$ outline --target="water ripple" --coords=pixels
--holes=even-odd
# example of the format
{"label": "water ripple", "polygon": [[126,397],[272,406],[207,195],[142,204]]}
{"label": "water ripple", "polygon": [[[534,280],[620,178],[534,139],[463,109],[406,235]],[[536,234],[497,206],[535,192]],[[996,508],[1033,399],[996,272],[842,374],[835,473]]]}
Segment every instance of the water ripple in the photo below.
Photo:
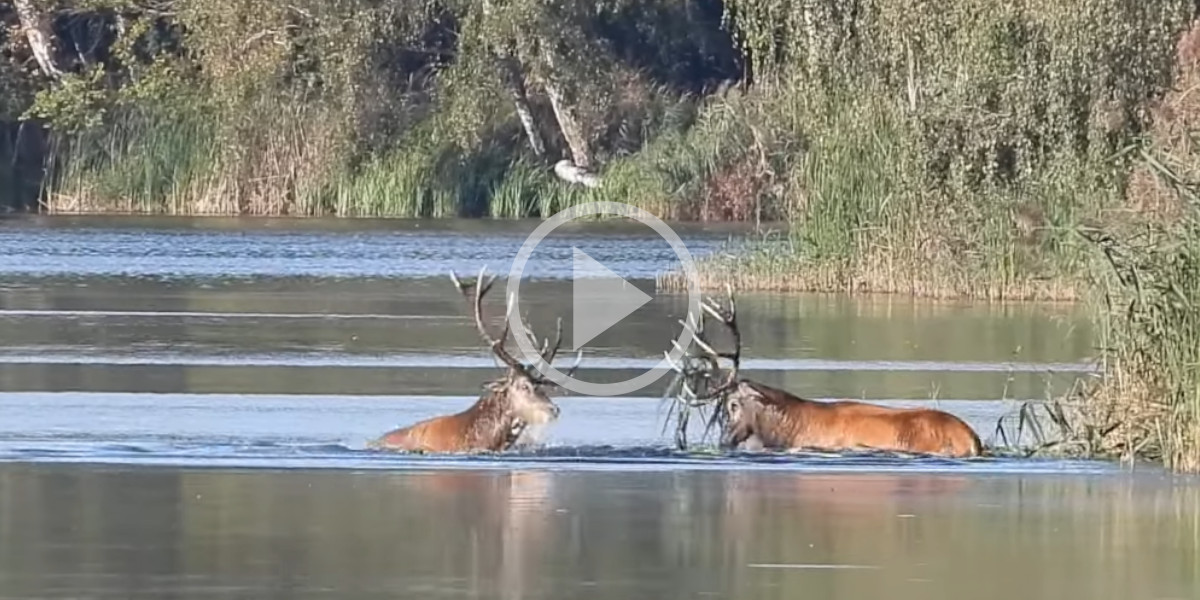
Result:
{"label": "water ripple", "polygon": [[[498,362],[489,354],[472,349],[471,354],[421,353],[354,354],[338,352],[277,352],[271,353],[231,352],[219,354],[194,350],[185,351],[115,352],[108,348],[89,352],[81,351],[76,347],[64,348],[47,345],[10,346],[0,349],[0,364],[79,364],[233,366],[259,367],[270,366],[300,366],[494,369]],[[748,370],[805,371],[923,371],[958,372],[1096,372],[1095,366],[1083,362],[991,362],[908,360],[874,360],[870,361],[809,358],[747,358],[742,361],[742,368]],[[585,369],[650,369],[660,364],[660,358],[585,355]],[[555,361],[561,367],[570,366],[574,357]]]}
{"label": "water ripple", "polygon": [[[241,230],[235,233],[194,229],[86,228],[47,229],[19,226],[8,228],[0,239],[0,273],[34,276],[117,276],[159,279],[277,277],[309,276],[333,279],[356,278],[444,277],[447,271],[476,272],[482,262],[506,271],[526,238],[527,231],[474,231],[466,244],[463,236],[440,231],[410,230],[342,232]],[[644,226],[631,226],[622,232],[596,228],[553,234],[539,243],[525,270],[525,278],[569,279],[573,271],[572,249],[578,247],[624,277],[653,278],[656,273],[677,267],[679,262],[670,246]],[[680,231],[681,238],[694,256],[715,252],[729,240],[729,234],[703,231]]]}
{"label": "water ripple", "polygon": [[551,446],[531,451],[450,455],[401,453],[369,450],[331,443],[291,444],[264,442],[241,444],[200,443],[56,443],[8,440],[0,443],[0,462],[83,463],[193,467],[302,469],[397,470],[467,469],[472,470],[644,471],[733,470],[825,472],[883,472],[1076,473],[1114,474],[1124,472],[1116,465],[1100,461],[1025,459],[998,457],[955,459],[884,452],[822,453],[818,452],[765,453],[698,451],[681,451],[662,446],[620,447],[603,445]]}

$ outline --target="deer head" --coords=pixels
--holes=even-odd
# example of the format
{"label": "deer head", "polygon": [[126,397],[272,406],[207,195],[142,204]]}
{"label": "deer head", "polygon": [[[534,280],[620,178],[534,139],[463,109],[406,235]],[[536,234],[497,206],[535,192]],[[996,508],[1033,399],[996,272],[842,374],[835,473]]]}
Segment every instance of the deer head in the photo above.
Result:
{"label": "deer head", "polygon": [[[778,415],[766,407],[768,398],[753,383],[746,381],[739,381],[727,392],[721,404],[724,414],[724,422],[719,442],[721,448],[734,448],[757,434],[760,442],[769,441],[770,437],[764,438],[762,434],[763,430],[759,420],[763,418],[771,419],[771,415]],[[765,431],[772,431],[772,427],[768,426]]]}
{"label": "deer head", "polygon": [[[489,334],[483,314],[483,298],[490,289],[495,279],[494,275],[485,279],[485,267],[480,272],[475,282],[462,283],[453,271],[449,276],[465,297],[471,298],[470,288],[474,287],[473,302],[474,319],[479,334],[495,355],[507,368],[505,375],[489,383],[487,387],[501,401],[504,410],[511,412],[518,422],[512,433],[513,439],[517,438],[526,426],[546,424],[558,418],[559,408],[548,396],[544,388],[557,385],[540,374],[534,365],[526,365],[515,359],[505,347],[510,328],[509,323],[512,307],[511,302],[506,303],[506,315],[503,328],[498,337]],[[562,342],[562,318],[557,321],[556,339],[551,347],[548,337],[543,341],[538,363],[551,364],[557,354]],[[577,368],[582,358],[581,350],[574,363],[566,373],[570,376]],[[530,339],[536,348],[538,340],[529,332]]]}

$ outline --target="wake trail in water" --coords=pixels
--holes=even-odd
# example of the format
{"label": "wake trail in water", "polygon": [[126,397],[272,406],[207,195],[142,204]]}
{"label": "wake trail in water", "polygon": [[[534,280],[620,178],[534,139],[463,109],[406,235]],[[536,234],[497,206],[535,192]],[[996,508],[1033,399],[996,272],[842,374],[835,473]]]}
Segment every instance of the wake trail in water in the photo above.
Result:
{"label": "wake trail in water", "polygon": [[812,472],[1015,473],[1117,473],[1121,470],[1105,462],[1091,461],[1021,459],[1001,456],[955,459],[884,452],[721,452],[714,449],[680,450],[664,446],[563,445],[500,453],[428,454],[381,451],[345,443],[326,441],[265,441],[152,438],[122,440],[48,435],[0,441],[0,463],[43,463],[110,464],[204,468],[335,469],[383,471],[472,470],[637,471],[752,470]]}

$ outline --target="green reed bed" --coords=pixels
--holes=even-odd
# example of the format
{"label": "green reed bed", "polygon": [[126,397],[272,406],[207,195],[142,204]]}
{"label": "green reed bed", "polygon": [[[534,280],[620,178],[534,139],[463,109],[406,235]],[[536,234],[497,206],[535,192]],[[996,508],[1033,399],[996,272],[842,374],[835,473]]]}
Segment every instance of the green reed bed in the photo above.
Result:
{"label": "green reed bed", "polygon": [[1155,108],[1152,127],[1127,153],[1135,159],[1125,194],[1125,208],[1101,227],[1081,229],[1078,233],[1092,248],[1087,302],[1099,337],[1100,376],[1085,382],[1064,397],[1021,409],[1033,427],[1051,427],[1059,439],[1036,450],[1049,454],[1072,454],[1159,462],[1175,471],[1200,472],[1200,152],[1196,132],[1200,127],[1200,99],[1192,93],[1200,83],[1200,21],[1182,36],[1177,47],[1176,80],[1171,90]]}
{"label": "green reed bed", "polygon": [[[778,194],[791,223],[787,239],[754,244],[702,265],[704,284],[716,287],[728,281],[744,289],[905,293],[919,296],[1000,299],[1076,300],[1084,295],[1090,250],[1074,232],[1081,227],[1103,226],[1124,203],[1123,188],[1130,158],[1119,151],[1146,126],[1149,104],[1170,86],[1175,43],[1191,9],[1183,1],[1135,6],[1109,0],[1034,7],[977,0],[926,3],[878,2],[851,17],[822,2],[801,6],[783,0],[737,0],[742,35],[752,54],[765,109],[742,120],[762,151],[759,172],[768,175],[759,195]],[[683,284],[678,272],[660,276],[659,286],[673,290]]]}
{"label": "green reed bed", "polygon": [[1102,257],[1095,276],[1094,322],[1101,341],[1103,376],[1069,399],[1075,407],[1068,431],[1073,442],[1098,454],[1161,461],[1168,469],[1200,473],[1200,178],[1200,156],[1196,152],[1172,153],[1160,147],[1145,151],[1145,167],[1178,201],[1172,218],[1148,220],[1106,232],[1094,232],[1089,235]]}
{"label": "green reed bed", "polygon": [[[1115,202],[1118,194],[1106,184],[1104,164],[1065,157],[1049,163],[1044,170],[1015,181],[991,182],[935,181],[925,169],[931,151],[920,143],[921,128],[886,101],[814,96],[778,110],[801,113],[790,116],[804,133],[804,148],[790,166],[784,187],[792,202],[786,209],[794,215],[788,233],[753,239],[728,252],[700,261],[701,286],[714,289],[729,283],[742,290],[895,293],[937,298],[960,297],[992,299],[1073,300],[1079,298],[1080,275],[1088,250],[1071,231],[1101,206]],[[658,284],[661,289],[683,289],[682,274],[670,271],[659,276]]]}
{"label": "green reed bed", "polygon": [[232,119],[201,104],[174,110],[147,111],[134,108],[123,109],[92,128],[69,135],[57,135],[42,205],[49,213],[135,213],[225,215],[307,215],[323,213],[328,182],[337,169],[338,146],[343,143],[321,109],[261,102]]}
{"label": "green reed bed", "polygon": [[453,217],[459,214],[461,196],[479,179],[491,175],[483,164],[464,173],[450,151],[424,132],[416,132],[403,146],[380,157],[368,159],[360,168],[352,172],[344,172],[332,186],[333,210],[338,216],[355,217]]}
{"label": "green reed bed", "polygon": [[105,129],[89,131],[69,138],[61,138],[55,150],[49,189],[42,201],[47,213],[125,212],[130,213],[229,212],[236,208],[224,205],[232,197],[208,191],[216,182],[211,175],[219,161],[216,142],[216,131],[209,120],[200,115],[187,119],[169,119],[153,113],[133,111],[114,118]]}

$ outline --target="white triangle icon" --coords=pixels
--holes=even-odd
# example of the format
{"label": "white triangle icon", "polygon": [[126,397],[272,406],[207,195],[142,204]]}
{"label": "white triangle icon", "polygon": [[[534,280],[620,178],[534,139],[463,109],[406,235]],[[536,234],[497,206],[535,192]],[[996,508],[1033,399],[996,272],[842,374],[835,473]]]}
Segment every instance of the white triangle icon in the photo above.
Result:
{"label": "white triangle icon", "polygon": [[579,249],[573,246],[573,297],[572,350],[576,350],[651,300],[651,297]]}

